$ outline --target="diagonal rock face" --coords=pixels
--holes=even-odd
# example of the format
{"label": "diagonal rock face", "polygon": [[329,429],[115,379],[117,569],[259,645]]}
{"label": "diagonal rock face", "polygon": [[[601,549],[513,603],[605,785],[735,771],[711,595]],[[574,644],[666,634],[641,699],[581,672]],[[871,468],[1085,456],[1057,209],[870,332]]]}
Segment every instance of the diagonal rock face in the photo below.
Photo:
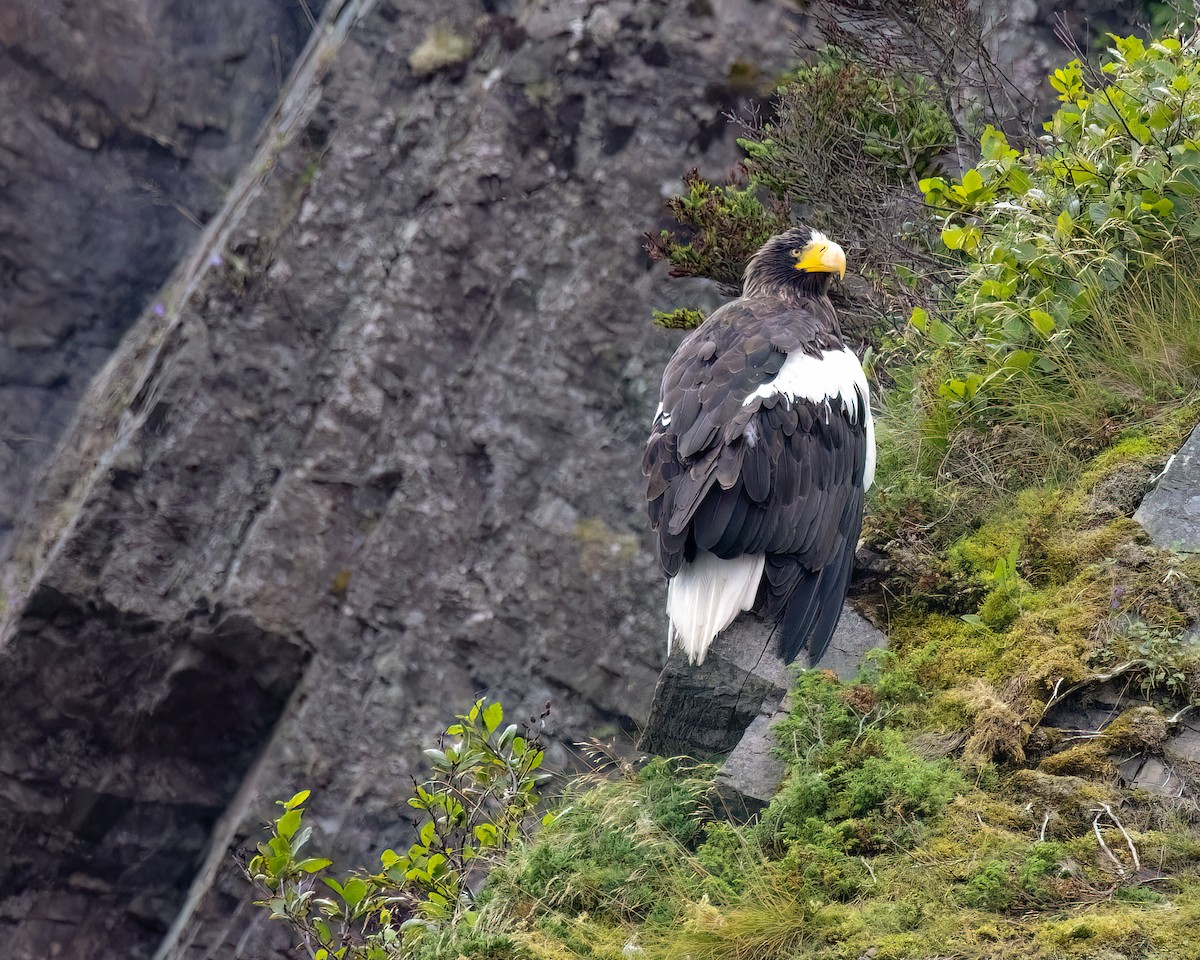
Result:
{"label": "diagonal rock face", "polygon": [[[266,957],[291,939],[251,904],[230,849],[255,842],[274,798],[311,786],[320,847],[352,866],[406,839],[405,795],[431,737],[480,690],[497,694],[515,714],[554,701],[553,732],[565,740],[644,721],[663,654],[662,585],[645,532],[638,462],[659,373],[677,338],[646,323],[650,307],[703,295],[648,271],[638,240],[689,163],[720,176],[736,154],[723,114],[739,97],[718,82],[738,59],[773,71],[787,62],[795,16],[791,4],[429,3],[410,1],[339,6],[279,122],[286,146],[271,138],[194,255],[97,379],[38,494],[3,575],[8,604],[1,653],[4,802],[0,804],[0,938],[24,958]],[[412,56],[438,19],[471,42],[466,62]]]}
{"label": "diagonal rock face", "polygon": [[[256,131],[272,107],[311,26],[301,4],[262,0],[93,0],[6,0],[0,7],[0,558],[6,557],[13,526],[22,513],[39,467],[46,462],[88,383],[182,255],[223,202],[224,192],[253,148]],[[307,0],[310,10],[319,15],[325,0]]]}

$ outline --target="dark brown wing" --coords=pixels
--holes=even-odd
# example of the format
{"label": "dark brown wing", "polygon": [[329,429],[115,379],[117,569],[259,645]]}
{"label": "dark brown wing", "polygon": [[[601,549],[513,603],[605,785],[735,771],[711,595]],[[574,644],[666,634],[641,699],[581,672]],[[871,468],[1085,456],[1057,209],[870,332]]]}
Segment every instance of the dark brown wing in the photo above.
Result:
{"label": "dark brown wing", "polygon": [[[841,402],[819,404],[778,394],[744,403],[758,388],[777,377],[789,353],[804,351],[814,356],[844,346],[832,333],[823,302],[788,310],[777,300],[737,301],[722,308],[684,341],[664,372],[661,413],[656,418],[643,462],[650,520],[658,535],[660,562],[671,577],[701,549],[726,559],[747,554],[767,553],[766,578],[758,603],[766,614],[781,619],[781,643],[786,660],[793,659],[811,634],[813,653],[818,656],[836,624],[861,523],[867,439],[864,417],[847,414]],[[851,408],[865,412],[866,396],[854,396]]]}

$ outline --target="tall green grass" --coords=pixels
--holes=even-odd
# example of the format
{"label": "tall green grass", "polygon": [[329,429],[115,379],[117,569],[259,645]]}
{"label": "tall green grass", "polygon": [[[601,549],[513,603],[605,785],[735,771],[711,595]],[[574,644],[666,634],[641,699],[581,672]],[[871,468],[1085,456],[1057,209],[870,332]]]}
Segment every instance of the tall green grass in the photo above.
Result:
{"label": "tall green grass", "polygon": [[931,401],[938,383],[961,370],[961,359],[944,349],[917,356],[916,362],[894,373],[896,383],[886,392],[881,421],[881,488],[906,481],[897,474],[914,471],[931,483],[954,483],[974,491],[993,491],[980,505],[992,506],[997,498],[1028,485],[1034,479],[1063,482],[1077,475],[1081,465],[1130,429],[1141,429],[1200,399],[1200,260],[1186,251],[1155,269],[1131,275],[1126,285],[1107,296],[1093,317],[1072,331],[1071,340],[1047,347],[1047,356],[1055,365],[1053,372],[1014,371],[1008,379],[994,382],[973,414],[977,426],[966,426],[943,404]]}

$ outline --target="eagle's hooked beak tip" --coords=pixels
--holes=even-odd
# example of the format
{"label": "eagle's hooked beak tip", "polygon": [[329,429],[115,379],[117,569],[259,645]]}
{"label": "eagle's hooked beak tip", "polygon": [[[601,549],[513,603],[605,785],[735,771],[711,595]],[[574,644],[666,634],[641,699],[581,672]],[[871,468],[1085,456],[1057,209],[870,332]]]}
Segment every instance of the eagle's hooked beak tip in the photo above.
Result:
{"label": "eagle's hooked beak tip", "polygon": [[846,259],[844,251],[841,246],[832,241],[822,239],[819,243],[810,244],[800,255],[795,265],[795,269],[818,273],[822,272],[835,273],[840,279],[844,279],[846,268]]}
{"label": "eagle's hooked beak tip", "polygon": [[831,268],[831,272],[837,273],[839,280],[844,280],[846,272],[846,259],[844,251],[837,243],[830,242],[828,250],[826,252],[825,257]]}

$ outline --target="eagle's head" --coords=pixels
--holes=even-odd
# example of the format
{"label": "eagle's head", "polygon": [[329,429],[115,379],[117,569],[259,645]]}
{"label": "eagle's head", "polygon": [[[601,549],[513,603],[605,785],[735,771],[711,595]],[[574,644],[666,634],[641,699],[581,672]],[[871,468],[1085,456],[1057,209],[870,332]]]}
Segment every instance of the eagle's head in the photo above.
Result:
{"label": "eagle's head", "polygon": [[784,296],[799,294],[816,295],[825,293],[835,273],[842,279],[846,269],[846,258],[842,248],[819,231],[801,225],[769,239],[755,254],[748,263],[744,273],[743,296],[771,295]]}

